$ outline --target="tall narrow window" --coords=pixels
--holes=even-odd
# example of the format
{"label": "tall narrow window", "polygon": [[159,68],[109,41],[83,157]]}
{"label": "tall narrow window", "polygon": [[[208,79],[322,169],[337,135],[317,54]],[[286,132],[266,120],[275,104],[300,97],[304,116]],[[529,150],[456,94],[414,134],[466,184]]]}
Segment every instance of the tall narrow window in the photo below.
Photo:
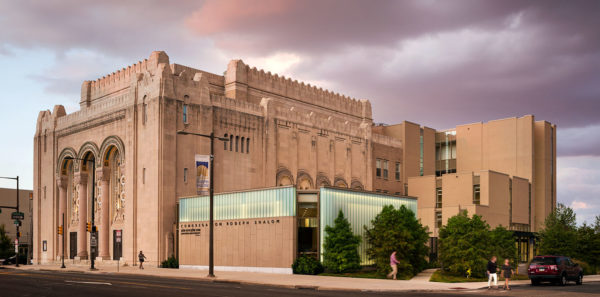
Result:
{"label": "tall narrow window", "polygon": [[233,142],[234,136],[232,135],[230,135],[229,142],[229,150],[232,151],[233,151]]}
{"label": "tall narrow window", "polygon": [[382,176],[381,167],[381,161],[380,159],[376,159],[376,177],[380,178]]}
{"label": "tall narrow window", "polygon": [[[227,142],[229,141],[223,141],[224,146],[224,150],[227,150]],[[226,138],[228,138],[228,134],[224,134],[224,138],[228,139]]]}
{"label": "tall narrow window", "polygon": [[384,179],[388,179],[388,160],[383,160],[383,177]]}
{"label": "tall narrow window", "polygon": [[401,164],[398,162],[396,162],[395,165],[395,179],[396,181],[400,181],[400,172]]}
{"label": "tall narrow window", "polygon": [[480,186],[481,185],[477,184],[473,186],[473,204],[478,205],[480,205]]}
{"label": "tall narrow window", "polygon": [[236,136],[235,151],[238,152],[239,144],[239,136]]}
{"label": "tall narrow window", "polygon": [[187,183],[188,175],[188,168],[184,168],[184,172],[183,177],[184,183]]}
{"label": "tall narrow window", "polygon": [[246,153],[250,153],[249,152],[250,139],[248,138],[246,138]]}
{"label": "tall narrow window", "polygon": [[143,103],[142,122],[143,125],[145,125],[147,121],[147,104],[145,103]]}
{"label": "tall narrow window", "polygon": [[245,137],[241,137],[240,148],[240,152],[243,153],[244,153],[244,147]]}
{"label": "tall narrow window", "polygon": [[440,211],[436,211],[435,214],[435,225],[437,229],[441,229],[442,227],[442,212]]}
{"label": "tall narrow window", "polygon": [[146,168],[143,168],[143,170],[142,183],[145,184],[146,174]]}
{"label": "tall narrow window", "polygon": [[436,188],[436,208],[442,208],[442,189],[443,188],[440,187]]}
{"label": "tall narrow window", "polygon": [[183,106],[183,123],[188,123],[188,106],[189,105],[185,104]]}

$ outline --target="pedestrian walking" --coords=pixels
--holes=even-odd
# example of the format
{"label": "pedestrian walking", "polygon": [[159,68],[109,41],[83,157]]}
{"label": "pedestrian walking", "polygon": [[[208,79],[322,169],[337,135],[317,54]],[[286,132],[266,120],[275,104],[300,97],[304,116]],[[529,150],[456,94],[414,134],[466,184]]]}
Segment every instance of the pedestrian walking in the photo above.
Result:
{"label": "pedestrian walking", "polygon": [[397,265],[399,262],[396,258],[396,251],[395,251],[391,254],[390,259],[390,265],[392,269],[392,271],[387,275],[387,279],[388,278],[392,277],[394,281],[395,280],[396,280],[398,269],[397,270]]}
{"label": "pedestrian walking", "polygon": [[509,259],[505,259],[504,264],[502,267],[503,274],[505,279],[504,289],[507,290],[511,290],[509,286],[509,282],[511,277],[514,272],[511,266],[510,265]]}
{"label": "pedestrian walking", "polygon": [[497,259],[496,256],[492,256],[491,260],[489,261],[487,265],[488,283],[488,289],[491,289],[491,281],[493,280],[494,281],[494,285],[497,289],[498,288],[497,279],[497,262],[496,264]]}
{"label": "pedestrian walking", "polygon": [[140,252],[138,256],[140,264],[139,267],[139,269],[144,269],[143,265],[143,261],[144,262],[146,258],[142,251],[140,249]]}

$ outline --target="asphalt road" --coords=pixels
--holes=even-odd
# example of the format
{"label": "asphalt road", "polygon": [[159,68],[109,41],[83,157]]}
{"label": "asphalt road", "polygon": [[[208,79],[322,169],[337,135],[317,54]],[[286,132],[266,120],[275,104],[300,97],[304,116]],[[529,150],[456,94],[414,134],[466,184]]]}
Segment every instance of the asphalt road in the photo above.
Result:
{"label": "asphalt road", "polygon": [[592,283],[586,283],[582,286],[570,285],[564,287],[552,286],[514,286],[513,291],[493,290],[482,290],[443,292],[401,292],[389,293],[345,291],[319,291],[307,289],[296,289],[200,280],[165,278],[146,276],[106,274],[93,274],[73,272],[38,271],[26,271],[10,269],[0,269],[0,296],[14,297],[21,296],[82,296],[86,297],[103,296],[149,297],[158,296],[226,296],[230,297],[239,296],[247,297],[262,296],[342,296],[346,297],[359,296],[542,296],[546,297],[559,296],[583,296],[600,295],[600,282]]}

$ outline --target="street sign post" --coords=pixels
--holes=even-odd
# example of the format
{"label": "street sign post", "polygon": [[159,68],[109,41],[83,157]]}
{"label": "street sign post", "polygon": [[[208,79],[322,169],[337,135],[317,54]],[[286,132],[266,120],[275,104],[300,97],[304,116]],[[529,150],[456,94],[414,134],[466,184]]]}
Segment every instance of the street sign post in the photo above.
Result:
{"label": "street sign post", "polygon": [[23,220],[24,218],[24,213],[22,212],[14,212],[11,214],[11,218],[14,220]]}

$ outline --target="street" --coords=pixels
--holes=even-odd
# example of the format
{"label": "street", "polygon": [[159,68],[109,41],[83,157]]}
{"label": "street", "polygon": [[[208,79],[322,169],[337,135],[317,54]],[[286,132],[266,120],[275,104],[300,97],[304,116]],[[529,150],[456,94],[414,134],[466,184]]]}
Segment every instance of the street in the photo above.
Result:
{"label": "street", "polygon": [[6,268],[0,270],[0,292],[8,293],[10,297],[23,296],[123,296],[132,297],[141,296],[145,297],[162,296],[242,296],[246,297],[261,296],[343,296],[347,297],[356,296],[542,296],[583,296],[600,295],[600,282],[586,283],[581,287],[573,284],[563,287],[549,285],[534,287],[527,285],[514,286],[512,291],[494,290],[460,290],[460,284],[456,285],[457,291],[431,292],[391,292],[387,293],[377,292],[341,291],[320,291],[309,289],[300,289],[253,285],[226,282],[184,279],[147,276],[104,274],[91,274],[78,272],[28,271]]}

